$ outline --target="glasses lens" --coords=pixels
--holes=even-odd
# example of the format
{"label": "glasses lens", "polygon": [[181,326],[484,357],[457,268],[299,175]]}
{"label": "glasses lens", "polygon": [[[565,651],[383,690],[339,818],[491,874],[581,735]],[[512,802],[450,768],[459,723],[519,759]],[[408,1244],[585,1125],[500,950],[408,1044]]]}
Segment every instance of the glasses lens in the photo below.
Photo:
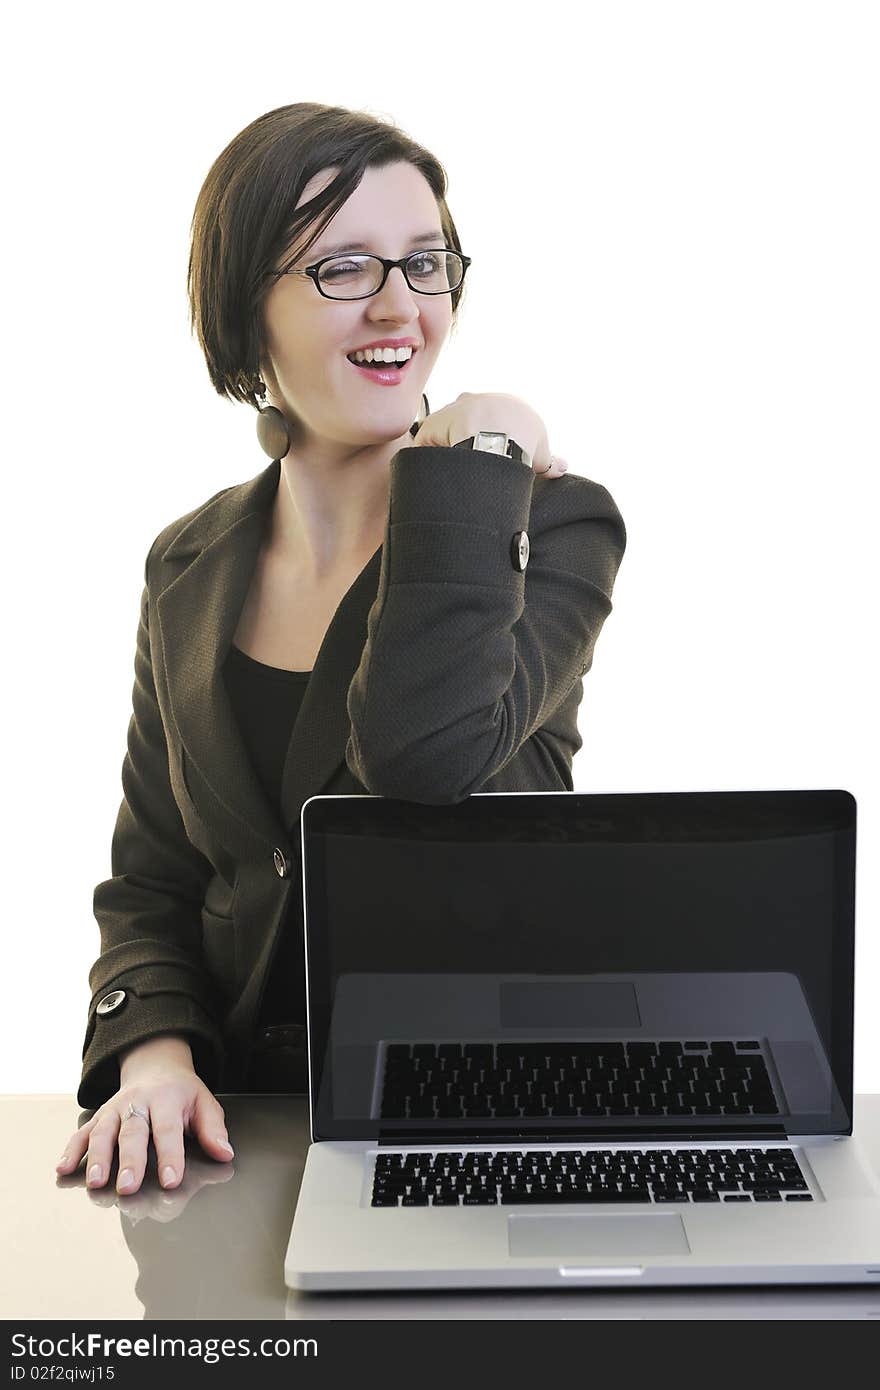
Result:
{"label": "glasses lens", "polygon": [[373,293],[377,289],[382,277],[382,264],[377,258],[370,256],[348,256],[337,258],[324,264],[319,271],[320,286],[324,293],[331,297],[340,299],[357,298]]}
{"label": "glasses lens", "polygon": [[407,264],[408,277],[413,288],[426,293],[447,293],[457,288],[461,281],[463,261],[457,253],[446,251],[428,251],[415,253]]}
{"label": "glasses lens", "polygon": [[[351,299],[363,297],[376,292],[382,279],[383,269],[381,261],[377,257],[353,255],[333,259],[325,263],[319,272],[320,288],[326,296],[338,299]],[[408,277],[411,287],[423,293],[447,293],[457,288],[462,278],[463,261],[457,253],[440,250],[415,253],[407,263]]]}

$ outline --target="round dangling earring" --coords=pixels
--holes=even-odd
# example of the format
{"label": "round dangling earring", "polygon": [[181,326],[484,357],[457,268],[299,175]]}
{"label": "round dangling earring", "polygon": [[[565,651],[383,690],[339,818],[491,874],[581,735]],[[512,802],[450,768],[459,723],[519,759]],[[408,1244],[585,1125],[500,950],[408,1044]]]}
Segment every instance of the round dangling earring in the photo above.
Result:
{"label": "round dangling earring", "polygon": [[414,438],[421,425],[427,417],[430,411],[427,395],[423,393],[419,415],[417,419],[410,428],[409,432]]}
{"label": "round dangling earring", "polygon": [[271,405],[260,404],[260,399],[264,398],[266,393],[266,385],[259,377],[254,393],[258,410],[257,429],[257,437],[262,448],[273,461],[280,461],[289,452],[291,441],[289,424],[282,412],[277,408]]}

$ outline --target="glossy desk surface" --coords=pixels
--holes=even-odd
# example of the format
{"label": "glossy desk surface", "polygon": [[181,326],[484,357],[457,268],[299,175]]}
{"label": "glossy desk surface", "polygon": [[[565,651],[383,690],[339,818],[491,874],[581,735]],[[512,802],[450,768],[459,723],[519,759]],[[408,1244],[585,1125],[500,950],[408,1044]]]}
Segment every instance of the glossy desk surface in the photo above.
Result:
{"label": "glossy desk surface", "polygon": [[[434,1319],[695,1319],[880,1318],[880,1287],[677,1290],[603,1290],[300,1294],[285,1289],[283,1263],[309,1140],[307,1100],[303,1097],[232,1095],[221,1097],[236,1158],[225,1166],[203,1157],[197,1144],[187,1139],[187,1172],[182,1186],[169,1194],[158,1187],[153,1157],[140,1193],[120,1198],[112,1185],[94,1192],[85,1189],[83,1166],[74,1177],[59,1179],[53,1170],[65,1142],[84,1116],[71,1095],[12,1095],[0,1097],[0,1139],[5,1162],[0,1209],[3,1254],[0,1258],[0,1316],[6,1319]],[[856,1097],[854,1126],[880,1172],[880,1094]]]}

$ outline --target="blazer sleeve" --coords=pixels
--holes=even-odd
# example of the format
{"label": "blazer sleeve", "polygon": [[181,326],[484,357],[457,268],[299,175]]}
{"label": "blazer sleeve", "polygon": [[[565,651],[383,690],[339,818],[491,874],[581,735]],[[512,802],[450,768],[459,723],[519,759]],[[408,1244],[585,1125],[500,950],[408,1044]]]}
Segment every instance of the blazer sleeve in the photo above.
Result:
{"label": "blazer sleeve", "polygon": [[[432,804],[455,803],[480,789],[514,757],[525,741],[537,735],[592,663],[596,639],[612,607],[612,588],[627,542],[622,516],[607,489],[589,479],[568,475],[537,485],[534,471],[505,457],[482,451],[426,446],[401,449],[392,459],[389,512],[376,598],[368,614],[366,642],[347,697],[351,731],[346,748],[347,767],[371,794]],[[530,551],[525,572],[517,567],[512,547],[521,531],[528,532]]]}
{"label": "blazer sleeve", "polygon": [[[153,679],[149,627],[149,563],[152,546],[147,558],[136,645],[132,711],[122,772],[123,795],[111,843],[111,877],[95,886],[92,908],[100,929],[101,953],[88,974],[92,993],[84,1044],[82,1075],[76,1099],[84,1108],[97,1108],[119,1088],[119,1051],[164,1032],[188,1035],[197,1072],[215,1090],[224,1057],[215,994],[201,956],[201,909],[212,866],[188,839],[171,786],[166,737]],[[104,994],[123,989],[124,1005],[100,1016],[95,1009]]]}

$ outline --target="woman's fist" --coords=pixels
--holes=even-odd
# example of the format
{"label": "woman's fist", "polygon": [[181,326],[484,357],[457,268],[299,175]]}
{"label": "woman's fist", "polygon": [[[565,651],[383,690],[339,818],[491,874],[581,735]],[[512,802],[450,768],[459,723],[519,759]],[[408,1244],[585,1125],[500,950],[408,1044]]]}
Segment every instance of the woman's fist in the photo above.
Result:
{"label": "woman's fist", "polygon": [[422,423],[413,439],[413,446],[437,445],[451,447],[481,431],[503,432],[516,441],[530,456],[532,467],[536,474],[558,477],[564,474],[568,466],[565,460],[550,454],[547,432],[542,420],[525,402],[511,395],[463,392],[451,404],[429,414]]}

